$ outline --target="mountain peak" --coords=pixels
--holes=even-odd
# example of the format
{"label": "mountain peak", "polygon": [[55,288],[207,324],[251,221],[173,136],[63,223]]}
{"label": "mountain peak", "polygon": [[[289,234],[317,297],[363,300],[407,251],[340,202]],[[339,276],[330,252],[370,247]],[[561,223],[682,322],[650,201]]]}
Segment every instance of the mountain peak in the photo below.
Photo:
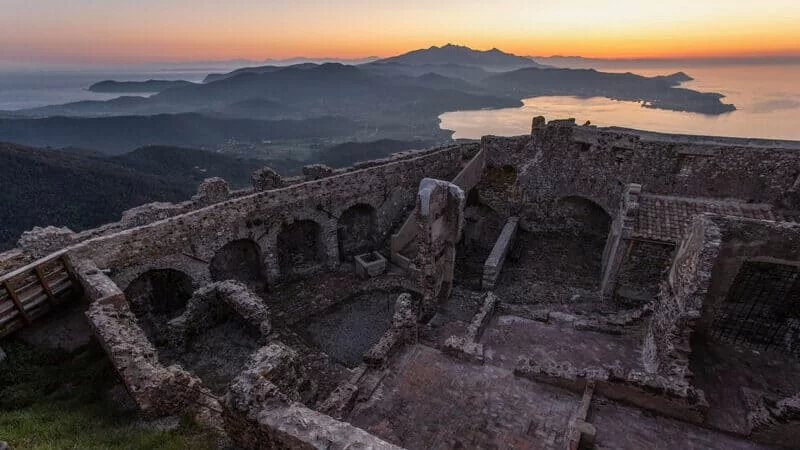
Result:
{"label": "mountain peak", "polygon": [[513,70],[521,68],[540,67],[536,62],[528,58],[504,52],[496,48],[483,51],[447,42],[443,47],[432,46],[426,49],[415,50],[401,55],[380,60],[381,63],[390,63],[410,65],[453,65],[479,67],[491,71],[498,71]]}

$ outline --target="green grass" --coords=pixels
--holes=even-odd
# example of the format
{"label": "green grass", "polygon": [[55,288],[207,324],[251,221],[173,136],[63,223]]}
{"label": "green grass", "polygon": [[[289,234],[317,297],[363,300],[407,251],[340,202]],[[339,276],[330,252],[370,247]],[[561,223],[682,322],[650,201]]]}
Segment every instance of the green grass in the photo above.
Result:
{"label": "green grass", "polygon": [[36,350],[29,346],[15,341],[3,341],[3,347],[9,359],[0,366],[0,439],[8,442],[13,449],[199,449],[213,448],[214,436],[199,427],[188,418],[182,418],[180,425],[174,430],[164,431],[149,427],[133,412],[125,412],[107,398],[107,391],[118,382],[117,377],[98,344],[93,343],[70,355],[60,352]]}

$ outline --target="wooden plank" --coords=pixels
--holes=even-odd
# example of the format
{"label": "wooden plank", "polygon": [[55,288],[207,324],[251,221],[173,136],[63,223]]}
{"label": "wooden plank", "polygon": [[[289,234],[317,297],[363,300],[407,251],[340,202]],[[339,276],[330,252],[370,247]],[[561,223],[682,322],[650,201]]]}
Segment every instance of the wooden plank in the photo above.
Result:
{"label": "wooden plank", "polygon": [[4,286],[9,295],[19,311],[26,325],[30,325],[30,320],[26,312],[13,289],[12,288],[8,280],[4,281]]}
{"label": "wooden plank", "polygon": [[34,270],[51,303],[55,303],[55,297],[42,271],[40,266],[36,266]]}
{"label": "wooden plank", "polygon": [[77,282],[76,272],[75,271],[66,253],[65,253],[60,256],[60,260],[61,260],[69,276],[72,280],[73,282]]}

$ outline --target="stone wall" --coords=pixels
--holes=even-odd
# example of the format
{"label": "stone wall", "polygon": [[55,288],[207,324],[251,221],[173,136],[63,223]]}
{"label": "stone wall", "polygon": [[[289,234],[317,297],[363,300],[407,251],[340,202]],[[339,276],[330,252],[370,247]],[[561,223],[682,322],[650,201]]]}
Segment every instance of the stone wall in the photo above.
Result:
{"label": "stone wall", "polygon": [[376,239],[383,241],[404,218],[413,205],[418,183],[425,176],[439,176],[446,179],[452,178],[461,169],[462,151],[461,146],[452,146],[363,169],[339,173],[328,178],[302,183],[279,189],[254,193],[146,225],[87,240],[70,248],[69,252],[80,258],[93,259],[100,267],[128,268],[141,265],[143,272],[152,261],[174,255],[210,261],[218,249],[230,242],[239,239],[251,239],[258,243],[264,256],[268,281],[278,280],[282,275],[278,264],[277,249],[277,237],[285,223],[297,220],[312,220],[321,226],[326,265],[335,266],[339,261],[338,248],[336,244],[338,219],[344,211],[356,204],[371,205],[376,211]]}
{"label": "stone wall", "polygon": [[516,169],[516,181],[493,197],[482,192],[482,196],[494,210],[504,215],[520,215],[522,228],[528,230],[550,214],[558,199],[569,196],[585,197],[603,207],[612,216],[616,213],[624,187],[630,183],[640,183],[645,191],[653,193],[716,198],[733,198],[749,202],[784,205],[798,175],[797,170],[800,165],[800,152],[798,143],[668,135],[618,129],[577,126],[562,122],[534,128],[532,135],[509,138],[486,136],[482,141],[486,155],[486,174],[508,167]]}
{"label": "stone wall", "polygon": [[643,362],[647,372],[661,374],[676,380],[685,380],[689,375],[690,337],[700,316],[704,301],[711,282],[712,270],[720,251],[721,237],[719,228],[708,213],[695,217],[690,231],[678,248],[666,281],[662,285],[654,304],[652,316],[646,331],[643,346]]}
{"label": "stone wall", "polygon": [[726,298],[738,273],[746,261],[759,261],[800,266],[800,223],[766,221],[713,215],[707,215],[720,230],[721,236],[721,247],[712,275],[712,281],[704,304],[702,317],[699,323],[700,331],[705,332]]}

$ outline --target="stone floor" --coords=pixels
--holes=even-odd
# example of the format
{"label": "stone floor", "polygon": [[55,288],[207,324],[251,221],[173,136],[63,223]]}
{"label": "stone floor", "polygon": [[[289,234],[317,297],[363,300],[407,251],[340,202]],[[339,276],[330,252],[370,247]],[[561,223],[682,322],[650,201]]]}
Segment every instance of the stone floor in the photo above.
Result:
{"label": "stone floor", "polygon": [[379,341],[381,337],[391,326],[395,302],[399,293],[385,292],[371,292],[356,295],[319,314],[300,324],[300,334],[306,336],[310,342],[329,355],[335,360],[349,367],[355,367],[362,363],[364,353]]}
{"label": "stone floor", "polygon": [[[483,365],[461,362],[425,345],[417,344],[396,359],[367,401],[357,404],[345,420],[395,444],[412,450],[473,448],[504,449],[564,449],[564,438],[570,417],[579,407],[581,396],[566,390],[514,376],[511,370],[494,364],[490,361]],[[715,449],[723,450],[768,448],[740,438],[657,415],[596,396],[591,401],[587,420],[597,428],[596,449],[632,450]]]}
{"label": "stone floor", "polygon": [[614,335],[590,331],[578,331],[568,324],[550,324],[511,315],[496,315],[485,330],[481,342],[484,346],[487,360],[493,364],[511,369],[515,366],[520,357],[532,358],[539,361],[569,362],[578,369],[606,365],[627,368],[639,368],[639,350],[642,338],[632,335]]}
{"label": "stone floor", "polygon": [[511,449],[561,449],[568,420],[580,401],[580,397],[567,391],[515,377],[511,371],[491,365],[463,364],[446,356],[437,350],[424,345],[415,345],[399,358],[368,401],[355,407],[348,419],[351,423],[398,445],[411,449],[496,448]]}
{"label": "stone floor", "polygon": [[708,449],[729,450],[762,449],[770,448],[746,440],[682,422],[653,415],[642,410],[625,406],[600,398],[594,398],[588,420],[597,428],[596,441],[596,449],[601,450],[645,449],[652,450],[703,450]]}
{"label": "stone floor", "polygon": [[748,389],[773,395],[779,398],[793,395],[800,390],[800,361],[790,356],[781,353],[765,352],[730,344],[711,341],[693,342],[693,352],[690,366],[695,375],[694,383],[704,391],[710,406],[708,418],[709,425],[736,433],[748,433],[747,412],[743,389]]}

